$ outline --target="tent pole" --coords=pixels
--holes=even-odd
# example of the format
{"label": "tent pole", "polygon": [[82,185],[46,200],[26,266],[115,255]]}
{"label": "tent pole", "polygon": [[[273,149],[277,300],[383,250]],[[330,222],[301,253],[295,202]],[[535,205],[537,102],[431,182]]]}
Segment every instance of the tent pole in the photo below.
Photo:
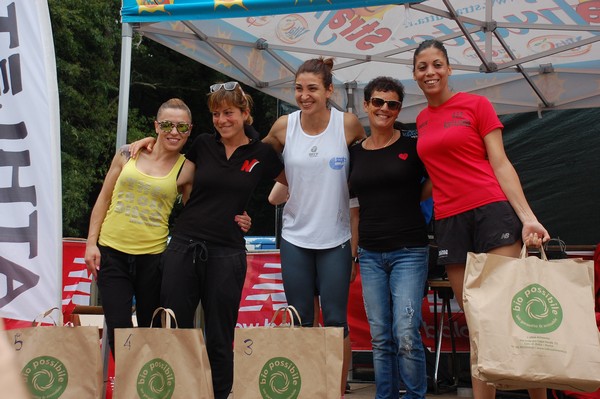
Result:
{"label": "tent pole", "polygon": [[117,132],[116,143],[116,149],[118,149],[127,142],[127,128],[129,97],[130,83],[131,67],[132,45],[132,26],[128,23],[122,23],[122,39],[121,54],[120,77],[119,91],[118,110]]}
{"label": "tent pole", "polygon": [[358,114],[355,112],[354,103],[354,91],[357,87],[357,83],[356,81],[352,81],[350,82],[346,82],[344,83],[346,91],[347,99],[346,113],[347,112]]}

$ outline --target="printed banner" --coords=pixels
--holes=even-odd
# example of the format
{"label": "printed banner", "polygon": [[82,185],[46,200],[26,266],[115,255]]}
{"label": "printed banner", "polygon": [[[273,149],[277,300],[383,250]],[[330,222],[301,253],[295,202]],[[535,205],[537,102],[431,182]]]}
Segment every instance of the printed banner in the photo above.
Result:
{"label": "printed banner", "polygon": [[[140,22],[191,19],[197,20],[221,18],[244,17],[289,13],[312,12],[344,8],[362,7],[366,5],[364,0],[346,0],[342,1],[324,0],[307,1],[289,0],[279,0],[275,1],[267,0],[123,0],[122,13],[122,22]],[[389,0],[369,0],[368,5],[372,7],[379,5],[389,4]],[[419,3],[424,0],[397,0],[395,4],[414,3]]]}
{"label": "printed banner", "polygon": [[[267,326],[276,310],[287,305],[281,274],[280,254],[276,251],[247,252],[248,266],[236,328]],[[469,352],[469,335],[464,315],[454,298],[450,301],[452,316],[450,324],[444,311],[441,297],[434,301],[434,291],[430,290],[424,298],[422,306],[423,322],[421,332],[423,343],[433,353],[436,346],[435,336],[436,332],[435,312],[437,308],[437,322],[438,328],[443,313],[444,318],[441,352],[451,352],[451,330],[454,335],[457,352]],[[76,305],[90,305],[92,280],[88,273],[83,259],[85,252],[85,241],[78,239],[63,239],[63,272],[62,303],[63,315],[66,321]],[[350,287],[350,294],[348,308],[348,318],[352,348],[356,351],[371,351],[371,337],[362,297],[360,272]]]}
{"label": "printed banner", "polygon": [[7,326],[11,326],[11,321],[31,321],[38,315],[51,308],[60,306],[61,263],[61,187],[58,96],[55,59],[48,7],[46,0],[30,0],[26,1],[0,0],[0,70],[2,78],[0,96],[0,215],[0,317],[7,319]]}
{"label": "printed banner", "polygon": [[85,240],[73,240],[65,239],[63,242],[63,270],[62,277],[63,281],[62,292],[62,306],[63,316],[67,321],[76,305],[91,305],[91,290],[92,280],[84,261],[85,249]]}
{"label": "printed banner", "polygon": [[[275,311],[280,308],[287,306],[281,274],[280,256],[278,252],[256,252],[248,254],[248,268],[240,305],[237,327],[242,328],[265,326],[269,323]],[[372,350],[370,332],[363,301],[360,274],[358,274],[356,280],[351,284],[348,311],[348,318],[352,348],[356,351],[367,351]],[[442,352],[451,352],[451,328],[455,338],[456,350],[460,352],[469,352],[469,346],[468,331],[464,315],[460,310],[456,301],[452,299],[450,303],[453,316],[450,324],[445,315],[442,333]],[[434,292],[430,290],[424,299],[422,307],[423,317],[423,325],[421,331],[423,343],[433,352],[436,346],[435,339],[436,326],[435,321]],[[438,298],[437,302],[438,326],[442,315],[442,300]]]}

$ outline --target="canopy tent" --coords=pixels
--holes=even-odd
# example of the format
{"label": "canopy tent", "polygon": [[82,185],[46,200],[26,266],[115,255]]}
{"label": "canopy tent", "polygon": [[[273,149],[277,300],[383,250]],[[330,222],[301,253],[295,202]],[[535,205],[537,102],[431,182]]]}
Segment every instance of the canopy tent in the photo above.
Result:
{"label": "canopy tent", "polygon": [[335,57],[333,106],[354,112],[367,124],[362,107],[362,89],[369,80],[381,74],[401,79],[407,90],[400,119],[412,123],[427,101],[412,78],[412,55],[419,42],[434,37],[445,43],[453,70],[451,81],[454,90],[482,94],[491,100],[498,114],[578,108],[599,107],[600,101],[600,0],[449,0],[399,1],[388,5],[388,0],[185,0],[122,0],[123,37],[120,109],[117,146],[125,142],[132,29],[236,80],[290,103],[294,103],[293,79],[296,70],[303,61],[318,56]]}

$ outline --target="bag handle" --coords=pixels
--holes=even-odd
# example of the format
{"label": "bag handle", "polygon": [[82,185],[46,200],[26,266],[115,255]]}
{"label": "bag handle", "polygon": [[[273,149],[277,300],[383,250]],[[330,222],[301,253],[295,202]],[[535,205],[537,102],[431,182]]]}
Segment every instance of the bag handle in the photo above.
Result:
{"label": "bag handle", "polygon": [[[276,326],[275,322],[279,313],[283,311],[280,327],[295,327],[294,320],[294,316],[295,314],[300,324],[301,324],[301,319],[298,312],[296,308],[292,306],[285,306],[278,309],[273,316],[269,325],[273,327],[277,327]],[[290,323],[287,323],[287,319],[288,313],[290,318]]]}
{"label": "bag handle", "polygon": [[154,319],[158,314],[162,312],[161,317],[161,323],[163,327],[168,329],[172,328],[171,323],[173,319],[175,327],[173,328],[178,328],[178,324],[174,313],[171,308],[158,307],[153,313],[151,321],[150,328],[152,328]]}
{"label": "bag handle", "polygon": [[50,315],[56,310],[59,311],[59,307],[52,307],[46,311],[42,313],[41,313],[34,318],[32,322],[32,326],[37,327],[41,326],[42,322],[43,319],[48,318],[52,321],[54,326],[57,326],[58,324],[54,318]]}
{"label": "bag handle", "polygon": [[[521,259],[527,258],[528,252],[526,244],[523,244],[520,256]],[[540,254],[543,261],[548,261],[544,248],[543,244],[542,246],[539,247]]]}

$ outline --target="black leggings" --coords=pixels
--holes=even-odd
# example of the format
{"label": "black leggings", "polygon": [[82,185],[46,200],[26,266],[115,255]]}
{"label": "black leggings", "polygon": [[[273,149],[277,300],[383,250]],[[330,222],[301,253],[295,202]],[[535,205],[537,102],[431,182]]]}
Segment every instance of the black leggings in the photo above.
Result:
{"label": "black leggings", "polygon": [[233,384],[233,339],[247,266],[245,249],[214,247],[207,243],[174,236],[171,240],[164,254],[164,275],[161,294],[161,305],[172,309],[175,313],[180,328],[194,328],[194,314],[200,301],[204,312],[206,347],[211,367],[215,399],[227,399]]}
{"label": "black leggings", "polygon": [[320,295],[324,326],[329,327],[344,327],[344,336],[348,336],[347,309],[351,271],[351,251],[349,241],[336,247],[328,249],[308,249],[295,246],[282,238],[280,251],[282,268],[282,276],[287,302],[298,310],[303,326],[308,327],[313,326],[314,310],[314,295]]}
{"label": "black leggings", "polygon": [[130,255],[108,247],[98,245],[101,255],[101,262],[97,282],[108,332],[108,341],[114,357],[114,328],[132,328],[132,308],[134,295],[136,300],[136,315],[138,327],[150,327],[154,310],[159,306],[161,280],[162,276],[160,269],[161,254],[141,255]]}

